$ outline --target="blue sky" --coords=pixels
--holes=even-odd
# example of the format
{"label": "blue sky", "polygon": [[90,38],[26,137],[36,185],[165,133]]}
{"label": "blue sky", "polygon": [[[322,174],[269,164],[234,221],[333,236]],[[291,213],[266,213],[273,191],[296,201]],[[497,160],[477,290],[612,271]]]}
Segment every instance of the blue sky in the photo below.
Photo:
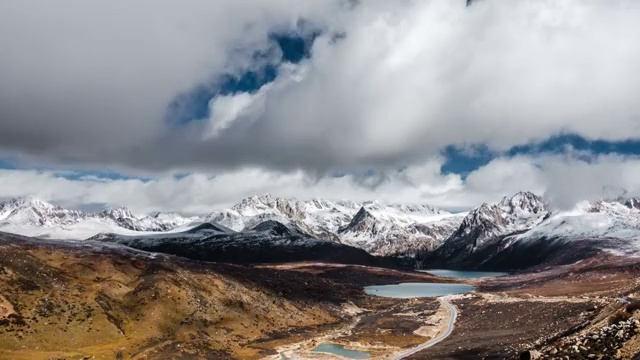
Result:
{"label": "blue sky", "polygon": [[561,154],[572,151],[587,161],[591,158],[600,155],[617,154],[625,156],[640,155],[640,139],[633,139],[622,141],[590,140],[575,134],[562,134],[540,141],[515,146],[504,152],[491,151],[483,144],[473,146],[468,149],[463,149],[451,146],[442,150],[446,160],[442,168],[443,173],[452,173],[464,176],[477,169],[488,164],[492,160],[498,157],[513,157],[519,155],[528,155]]}
{"label": "blue sky", "polygon": [[252,55],[257,68],[238,75],[224,74],[217,77],[209,83],[202,84],[191,90],[179,95],[169,106],[167,113],[167,121],[171,124],[182,124],[205,119],[210,115],[209,102],[217,96],[231,95],[239,93],[254,93],[262,86],[275,80],[278,75],[279,67],[284,63],[296,64],[311,56],[311,48],[315,39],[320,35],[320,31],[313,31],[306,35],[302,35],[292,31],[285,33],[272,33],[268,35],[270,50],[277,49],[281,56],[273,61],[268,61],[270,51],[254,51]]}

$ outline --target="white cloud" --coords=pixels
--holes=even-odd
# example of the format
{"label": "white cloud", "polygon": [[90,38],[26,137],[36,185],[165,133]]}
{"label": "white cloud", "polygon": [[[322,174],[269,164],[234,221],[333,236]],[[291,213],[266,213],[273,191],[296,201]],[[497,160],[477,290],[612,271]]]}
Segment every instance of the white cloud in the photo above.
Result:
{"label": "white cloud", "polygon": [[168,1],[164,0],[144,0],[133,2],[120,0],[92,3],[80,0],[66,0],[59,2],[36,0],[10,0],[0,3],[0,44],[3,54],[0,59],[0,149],[64,161],[75,160],[86,163],[127,163],[126,156],[120,153],[126,149],[154,146],[167,135],[166,110],[172,100],[179,94],[224,73],[238,73],[250,66],[253,52],[268,47],[268,36],[271,31],[294,28],[301,17],[313,22],[335,11],[340,1],[280,0],[259,1],[207,0]]}
{"label": "white cloud", "polygon": [[[581,198],[591,198],[624,189],[637,194],[638,159],[617,156],[597,157],[588,163],[574,155],[497,159],[462,180],[458,175],[441,175],[439,153],[447,145],[485,144],[496,150],[565,132],[609,140],[640,138],[640,66],[640,21],[640,2],[633,0],[480,0],[465,8],[465,0],[370,0],[361,2],[298,0],[241,1],[217,0],[111,2],[10,0],[0,3],[0,127],[0,153],[37,160],[43,167],[110,168],[162,174],[184,171],[196,173],[178,180],[168,176],[147,184],[136,180],[100,181],[75,181],[56,178],[52,172],[2,171],[0,193],[5,196],[33,193],[48,199],[74,204],[101,202],[128,205],[140,211],[171,209],[196,212],[255,193],[267,191],[283,195],[422,201],[445,207],[464,208],[519,190],[543,191],[561,208]],[[182,92],[225,72],[238,73],[251,66],[253,50],[266,48],[269,31],[293,28],[303,18],[326,29],[314,44],[311,59],[284,68],[275,82],[253,95],[242,94],[212,99],[212,117],[178,130],[164,120],[168,104]],[[350,172],[378,171],[376,176],[332,178],[325,175],[344,169]],[[336,41],[336,32],[346,36]]]}
{"label": "white cloud", "polygon": [[[363,1],[352,7],[343,1],[164,1],[89,3],[80,0],[55,3],[32,0],[10,1],[0,4],[0,46],[10,54],[0,60],[1,145],[7,150],[58,160],[162,171],[252,166],[291,171],[299,168],[315,173],[338,169],[396,168],[436,156],[444,146],[482,144],[499,149],[564,132],[612,140],[640,137],[640,104],[635,97],[640,91],[640,44],[634,35],[640,32],[640,3],[634,0],[525,0],[519,1],[481,0],[466,8],[464,0]],[[168,104],[178,93],[223,72],[240,71],[250,65],[253,50],[266,47],[266,34],[275,29],[289,28],[302,17],[326,29],[312,49],[312,58],[293,71],[285,71],[274,85],[263,91],[259,101],[243,101],[243,111],[214,110],[212,122],[192,124],[193,128],[182,131],[169,128],[163,117]],[[217,124],[214,137],[201,136],[212,123]],[[210,102],[223,108],[224,98]],[[345,33],[345,37],[335,42],[335,33]]]}
{"label": "white cloud", "polygon": [[377,199],[389,202],[424,203],[447,209],[462,210],[477,206],[483,202],[495,202],[518,191],[531,191],[543,195],[557,208],[569,208],[579,201],[626,195],[640,196],[640,185],[636,180],[640,175],[640,159],[617,156],[600,156],[588,160],[570,155],[547,155],[538,157],[521,156],[513,158],[499,158],[473,172],[464,181],[456,174],[441,174],[442,159],[433,159],[421,165],[409,167],[397,172],[382,174],[374,187],[368,186],[361,176],[324,177],[317,179],[310,178],[302,171],[283,173],[254,169],[239,170],[212,175],[194,174],[180,178],[164,177],[154,181],[128,180],[107,180],[88,177],[74,180],[62,178],[51,172],[27,170],[0,170],[0,198],[26,195],[37,196],[61,205],[76,207],[88,204],[104,203],[113,206],[127,206],[138,212],[145,213],[156,211],[177,211],[187,213],[205,213],[214,209],[231,205],[244,197],[260,193],[269,193],[279,196],[307,199],[317,197],[330,199],[373,200]]}

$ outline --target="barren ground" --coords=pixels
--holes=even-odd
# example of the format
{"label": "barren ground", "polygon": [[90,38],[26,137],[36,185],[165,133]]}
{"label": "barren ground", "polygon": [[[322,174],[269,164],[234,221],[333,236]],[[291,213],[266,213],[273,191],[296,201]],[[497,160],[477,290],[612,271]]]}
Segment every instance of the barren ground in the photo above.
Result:
{"label": "barren ground", "polygon": [[[99,359],[280,359],[280,353],[314,359],[336,359],[327,354],[310,354],[309,350],[323,342],[339,343],[351,349],[370,351],[373,359],[389,359],[393,354],[422,344],[441,332],[448,316],[435,298],[388,299],[365,295],[361,286],[407,282],[455,282],[426,274],[360,266],[347,266],[310,263],[247,267],[194,261],[114,247],[71,246],[0,233],[0,359],[80,359],[84,357]],[[509,359],[526,350],[568,346],[584,335],[603,328],[625,305],[617,300],[623,296],[640,297],[640,259],[607,256],[567,266],[536,269],[532,272],[494,279],[464,281],[478,285],[477,293],[453,299],[459,314],[453,333],[442,342],[415,355],[410,359]],[[640,337],[631,333],[623,340],[617,340],[614,358],[631,359],[640,352]],[[640,315],[629,313],[633,320]]]}

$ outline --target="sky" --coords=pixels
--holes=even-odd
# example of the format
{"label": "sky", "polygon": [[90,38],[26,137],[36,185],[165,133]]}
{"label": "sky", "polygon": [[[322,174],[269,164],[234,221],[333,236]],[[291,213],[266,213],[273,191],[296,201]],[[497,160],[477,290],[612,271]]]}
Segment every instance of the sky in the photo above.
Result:
{"label": "sky", "polygon": [[76,0],[6,0],[0,6],[0,198],[31,195],[68,207],[127,206],[138,212],[173,211],[196,214],[234,203],[244,197],[267,192],[278,196],[425,203],[451,210],[465,210],[519,191],[532,191],[544,196],[554,207],[569,208],[579,201],[621,196],[640,196],[640,22],[640,2],[633,0],[475,0],[468,7],[465,0],[255,0],[113,1],[99,3]]}

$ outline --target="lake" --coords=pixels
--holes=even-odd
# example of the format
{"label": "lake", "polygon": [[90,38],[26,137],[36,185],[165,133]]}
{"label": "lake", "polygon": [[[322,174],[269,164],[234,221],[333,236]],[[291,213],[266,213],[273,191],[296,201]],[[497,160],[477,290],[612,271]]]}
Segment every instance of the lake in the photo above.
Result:
{"label": "lake", "polygon": [[401,298],[426,297],[437,297],[455,294],[460,294],[472,292],[476,289],[472,285],[464,284],[436,283],[400,283],[402,284],[366,286],[364,289],[367,294],[384,297]]}
{"label": "lake", "polygon": [[371,355],[367,352],[352,350],[345,349],[342,345],[326,343],[324,344],[320,344],[311,351],[313,352],[328,353],[351,359],[368,359]]}
{"label": "lake", "polygon": [[454,270],[434,269],[427,269],[423,270],[418,270],[416,271],[428,273],[436,276],[443,277],[455,278],[464,279],[471,279],[491,277],[497,277],[502,276],[509,275],[509,273],[503,272],[497,272],[475,271],[458,271]]}

